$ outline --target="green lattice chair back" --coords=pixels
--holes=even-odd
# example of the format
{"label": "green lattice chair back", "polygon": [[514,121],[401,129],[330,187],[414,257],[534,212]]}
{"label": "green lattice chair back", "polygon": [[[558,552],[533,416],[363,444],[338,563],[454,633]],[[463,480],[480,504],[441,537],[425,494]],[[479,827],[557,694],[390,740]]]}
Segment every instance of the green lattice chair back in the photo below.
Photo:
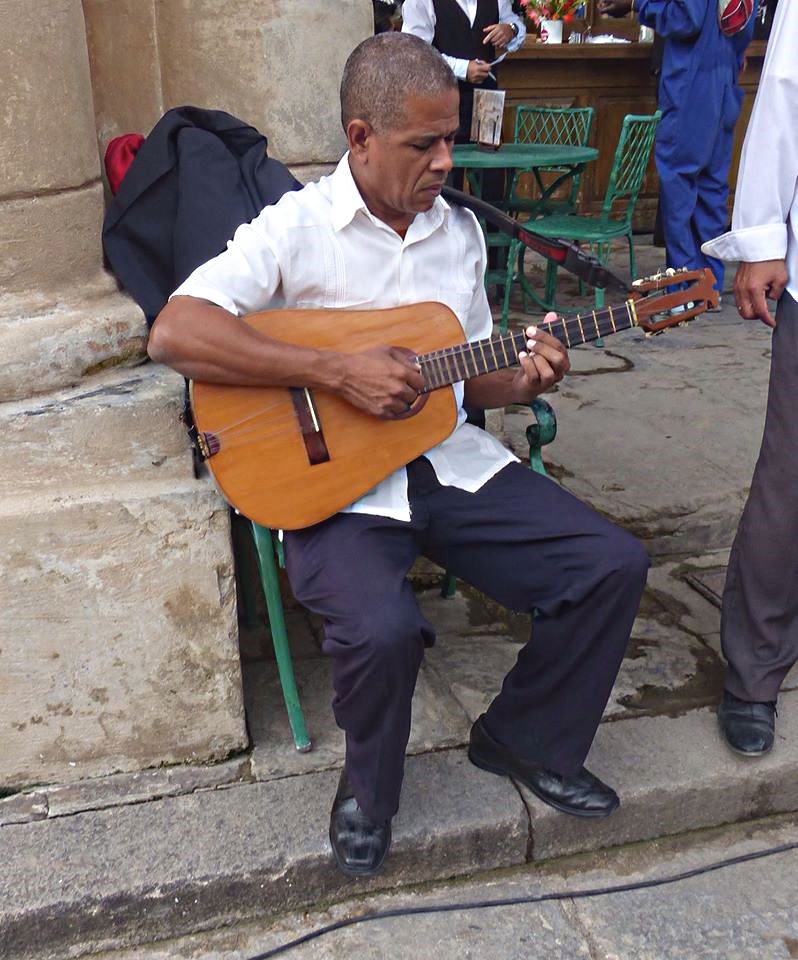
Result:
{"label": "green lattice chair back", "polygon": [[[594,107],[559,108],[527,105],[518,105],[516,112],[514,139],[515,143],[537,143],[579,146],[588,146],[594,115]],[[553,209],[575,210],[582,174],[576,174],[569,180],[567,195],[556,199],[548,204],[545,212],[549,212]],[[510,195],[510,201],[522,201],[522,197],[516,195],[516,183],[514,183]],[[566,168],[552,167],[545,170],[555,175],[567,172]]]}
{"label": "green lattice chair back", "polygon": [[602,219],[621,220],[630,227],[635,205],[643,184],[661,112],[657,111],[652,115],[626,115],[623,122],[609,178],[601,214]]}
{"label": "green lattice chair back", "polygon": [[518,143],[543,143],[586,146],[588,142],[594,113],[593,107],[577,108],[559,108],[518,105],[516,113],[514,140]]}

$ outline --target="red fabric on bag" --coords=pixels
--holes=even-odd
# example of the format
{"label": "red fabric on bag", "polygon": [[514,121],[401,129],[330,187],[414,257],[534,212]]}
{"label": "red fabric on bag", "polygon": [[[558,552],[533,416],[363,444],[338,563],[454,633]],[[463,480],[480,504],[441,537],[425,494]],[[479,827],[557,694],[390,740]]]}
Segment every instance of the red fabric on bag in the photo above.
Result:
{"label": "red fabric on bag", "polygon": [[129,167],[144,140],[144,136],[138,133],[130,133],[113,138],[109,143],[105,151],[104,162],[107,177],[112,193],[116,194]]}
{"label": "red fabric on bag", "polygon": [[754,0],[719,0],[719,17],[721,32],[727,36],[733,36],[744,29],[753,13]]}

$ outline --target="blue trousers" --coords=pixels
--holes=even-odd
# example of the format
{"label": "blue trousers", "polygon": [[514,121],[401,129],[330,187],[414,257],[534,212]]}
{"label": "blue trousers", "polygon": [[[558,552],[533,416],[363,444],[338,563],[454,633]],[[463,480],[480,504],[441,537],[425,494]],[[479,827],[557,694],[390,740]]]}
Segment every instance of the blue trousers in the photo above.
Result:
{"label": "blue trousers", "polygon": [[440,485],[427,459],[419,458],[408,466],[408,486],[412,515],[410,523],[360,514],[338,514],[317,526],[285,534],[286,567],[296,598],[325,619],[324,651],[333,659],[334,716],[346,735],[346,769],[360,806],[374,819],[391,818],[398,808],[411,716],[412,696],[424,649],[435,641],[434,629],[419,609],[407,575],[418,554],[424,554],[513,611],[536,612],[533,632],[488,710],[485,723],[494,738],[530,760],[567,776],[579,770],[589,749],[623,657],[646,578],[648,558],[637,540],[600,516],[549,479],[515,463],[504,468],[475,493]]}
{"label": "blue trousers", "polygon": [[729,221],[727,206],[728,182],[734,127],[740,111],[741,94],[730,69],[699,73],[692,86],[681,92],[678,102],[671,103],[672,92],[666,81],[661,85],[660,104],[664,111],[655,142],[655,160],[660,181],[660,201],[668,267],[709,268],[715,274],[717,290],[723,290],[724,263],[701,252],[701,244],[725,232]]}

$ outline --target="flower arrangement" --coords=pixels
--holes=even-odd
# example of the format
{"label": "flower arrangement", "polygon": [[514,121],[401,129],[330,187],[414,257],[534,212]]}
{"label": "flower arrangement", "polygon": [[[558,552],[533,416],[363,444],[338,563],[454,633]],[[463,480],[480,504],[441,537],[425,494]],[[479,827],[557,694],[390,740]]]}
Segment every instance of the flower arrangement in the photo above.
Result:
{"label": "flower arrangement", "polygon": [[568,24],[573,19],[575,10],[585,0],[519,0],[527,18],[537,28],[542,20],[561,20]]}

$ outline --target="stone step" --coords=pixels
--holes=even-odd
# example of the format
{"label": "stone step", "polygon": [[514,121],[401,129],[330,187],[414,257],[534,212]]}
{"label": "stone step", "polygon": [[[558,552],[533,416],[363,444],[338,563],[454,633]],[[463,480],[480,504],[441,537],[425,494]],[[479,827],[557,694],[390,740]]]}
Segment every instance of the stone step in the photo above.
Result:
{"label": "stone step", "polygon": [[755,762],[736,758],[720,743],[712,710],[693,711],[681,717],[640,718],[602,724],[588,764],[618,787],[623,801],[619,811],[604,821],[583,820],[553,811],[508,780],[474,768],[459,748],[408,758],[400,812],[393,822],[393,847],[383,872],[367,881],[346,880],[334,867],[325,833],[338,773],[328,771],[228,787],[114,809],[96,810],[0,828],[0,939],[10,960],[49,960],[91,949],[122,947],[283,913],[320,903],[345,900],[362,893],[534,862],[798,809],[798,693],[783,696],[777,745],[772,754]]}
{"label": "stone step", "polygon": [[147,327],[142,311],[129,297],[119,292],[109,278],[104,278],[92,288],[82,287],[55,301],[45,294],[0,298],[0,402],[17,399],[58,390],[80,383],[84,378],[108,367],[137,365],[145,360]]}
{"label": "stone step", "polygon": [[24,496],[79,495],[105,485],[115,486],[141,480],[147,482],[184,482],[192,476],[191,454],[185,432],[179,420],[183,399],[183,378],[160,365],[147,364],[133,369],[116,369],[85,380],[80,385],[48,395],[0,404],[0,430],[4,438],[5,464],[0,476],[0,500]]}
{"label": "stone step", "polygon": [[208,482],[160,482],[108,485],[95,497],[0,500],[0,541],[3,545],[3,576],[0,580],[0,740],[4,746],[0,789],[16,789],[35,783],[62,782],[169,763],[215,761],[248,744],[244,723],[228,509]]}

